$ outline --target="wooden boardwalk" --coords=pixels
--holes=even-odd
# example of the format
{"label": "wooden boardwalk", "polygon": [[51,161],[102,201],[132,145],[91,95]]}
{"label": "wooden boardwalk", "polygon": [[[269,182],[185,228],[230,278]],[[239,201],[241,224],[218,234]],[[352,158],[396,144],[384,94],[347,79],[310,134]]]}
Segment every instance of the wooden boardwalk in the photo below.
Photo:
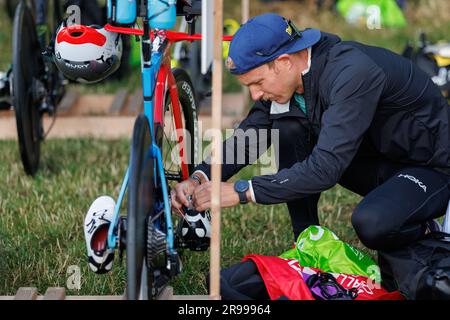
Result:
{"label": "wooden boardwalk", "polygon": [[[107,296],[109,295],[101,296],[67,296],[65,288],[57,287],[52,287],[47,289],[44,295],[38,295],[38,291],[37,288],[31,287],[20,287],[14,296],[0,296],[0,300],[126,300],[125,296]],[[158,300],[208,300],[211,298],[206,295],[173,295],[173,288],[168,285],[161,293],[158,298]]]}
{"label": "wooden boardwalk", "polygon": [[[65,96],[58,107],[58,111],[56,120],[48,138],[60,138],[89,137],[107,139],[114,139],[126,137],[131,137],[133,127],[136,116],[144,110],[140,92],[130,93],[123,90],[114,95],[95,95],[91,94],[83,95],[70,90]],[[245,115],[246,107],[244,101],[244,96],[240,93],[224,95],[224,113],[222,123],[222,129],[236,128]],[[0,140],[6,140],[17,139],[15,115],[13,110],[0,111]],[[212,123],[211,119],[209,101],[205,99],[198,113],[199,127],[203,132],[211,127]],[[49,128],[53,119],[46,116],[44,120],[44,129]]]}

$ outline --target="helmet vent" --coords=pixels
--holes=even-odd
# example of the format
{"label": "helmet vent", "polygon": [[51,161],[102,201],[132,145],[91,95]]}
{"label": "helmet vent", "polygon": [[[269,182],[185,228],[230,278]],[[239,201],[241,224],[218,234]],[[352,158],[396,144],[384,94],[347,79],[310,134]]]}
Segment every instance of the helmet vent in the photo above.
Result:
{"label": "helmet vent", "polygon": [[80,31],[79,31],[73,31],[75,32],[71,32],[70,35],[70,36],[75,37],[79,37],[83,35],[85,33]]}

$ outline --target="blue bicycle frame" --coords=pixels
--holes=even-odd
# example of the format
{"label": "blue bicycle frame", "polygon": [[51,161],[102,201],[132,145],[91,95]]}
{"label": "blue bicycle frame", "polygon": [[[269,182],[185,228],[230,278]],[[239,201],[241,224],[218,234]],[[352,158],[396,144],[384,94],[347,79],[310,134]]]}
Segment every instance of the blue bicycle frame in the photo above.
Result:
{"label": "blue bicycle frame", "polygon": [[[154,126],[154,107],[153,100],[156,83],[156,78],[161,66],[164,51],[167,45],[167,41],[163,34],[156,34],[152,44],[149,37],[150,32],[148,26],[144,25],[144,33],[141,44],[142,45],[141,56],[141,64],[142,82],[144,101],[144,113],[149,123],[152,145],[146,152],[146,156],[151,156],[154,160],[154,182],[157,186],[156,180],[159,175],[161,184],[166,222],[167,232],[166,238],[170,255],[175,252],[174,246],[173,223],[171,217],[171,209],[168,195],[168,191],[162,159],[161,150],[155,143]],[[126,191],[128,186],[129,172],[130,168],[128,167],[122,183],[119,195],[116,204],[113,220],[108,231],[108,247],[113,250],[117,245],[117,232],[120,214],[120,208]]]}

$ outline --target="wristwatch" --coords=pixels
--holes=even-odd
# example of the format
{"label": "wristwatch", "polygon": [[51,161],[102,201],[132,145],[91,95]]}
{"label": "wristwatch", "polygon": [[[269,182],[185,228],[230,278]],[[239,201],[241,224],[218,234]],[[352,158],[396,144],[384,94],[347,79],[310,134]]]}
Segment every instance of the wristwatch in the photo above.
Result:
{"label": "wristwatch", "polygon": [[201,184],[201,180],[197,175],[193,174],[192,174],[188,177],[191,179],[198,182],[198,186],[199,185]]}
{"label": "wristwatch", "polygon": [[234,190],[238,193],[240,202],[241,204],[245,204],[248,203],[248,199],[247,198],[246,193],[249,188],[249,182],[246,180],[238,180],[234,185]]}

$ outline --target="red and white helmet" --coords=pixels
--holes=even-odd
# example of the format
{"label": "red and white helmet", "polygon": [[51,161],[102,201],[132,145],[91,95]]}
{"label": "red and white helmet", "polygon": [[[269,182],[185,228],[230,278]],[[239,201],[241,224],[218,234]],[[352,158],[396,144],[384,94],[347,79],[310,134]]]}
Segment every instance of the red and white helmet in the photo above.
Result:
{"label": "red and white helmet", "polygon": [[54,52],[55,57],[54,60],[59,70],[68,78],[75,81],[86,83],[94,83],[103,80],[117,70],[120,64],[122,53],[122,40],[119,33],[110,32],[99,26],[89,26],[77,25],[67,26],[61,25],[56,36]]}

